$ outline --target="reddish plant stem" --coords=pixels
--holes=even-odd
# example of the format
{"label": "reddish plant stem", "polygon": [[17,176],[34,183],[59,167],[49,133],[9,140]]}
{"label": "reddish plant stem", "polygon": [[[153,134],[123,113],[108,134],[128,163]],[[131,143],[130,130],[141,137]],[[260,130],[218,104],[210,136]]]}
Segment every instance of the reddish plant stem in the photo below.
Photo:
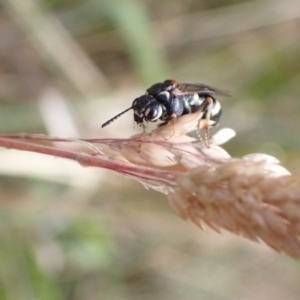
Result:
{"label": "reddish plant stem", "polygon": [[103,168],[115,171],[117,172],[135,177],[139,179],[144,179],[171,187],[174,186],[175,178],[182,174],[179,172],[171,172],[163,170],[148,168],[149,167],[135,165],[121,161],[116,161],[107,157],[98,155],[97,156],[81,152],[74,152],[36,144],[30,143],[25,142],[13,139],[0,137],[0,147],[19,150],[39,153],[52,156],[64,158],[72,160],[79,162],[83,166],[87,166]]}

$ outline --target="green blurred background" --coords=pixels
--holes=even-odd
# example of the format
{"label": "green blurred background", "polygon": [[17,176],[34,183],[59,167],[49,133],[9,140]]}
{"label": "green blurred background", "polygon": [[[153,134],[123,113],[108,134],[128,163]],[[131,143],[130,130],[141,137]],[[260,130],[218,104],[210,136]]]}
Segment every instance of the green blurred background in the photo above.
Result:
{"label": "green blurred background", "polygon": [[[169,78],[174,78],[182,82],[203,82],[231,92],[232,97],[221,99],[224,114],[219,128],[230,127],[236,130],[238,136],[224,146],[233,157],[255,152],[261,152],[276,156],[293,173],[300,169],[299,149],[300,107],[298,98],[300,91],[300,2],[296,0],[229,1],[213,0],[121,0],[117,1],[101,0],[76,1],[66,0],[2,0],[0,8],[0,133],[43,133],[62,137],[105,138],[128,137],[138,132],[138,128],[133,128],[132,113],[128,113],[105,129],[101,129],[102,123],[124,109],[151,84]],[[211,231],[203,232],[194,225],[178,218],[170,209],[165,195],[146,189],[139,183],[108,171],[84,168],[72,162],[36,154],[0,149],[0,299],[50,299],[90,300],[101,299],[244,299],[300,299],[300,272],[298,262],[286,256],[277,254],[264,245],[258,245],[226,233],[219,235]],[[75,145],[60,145],[69,149]]]}

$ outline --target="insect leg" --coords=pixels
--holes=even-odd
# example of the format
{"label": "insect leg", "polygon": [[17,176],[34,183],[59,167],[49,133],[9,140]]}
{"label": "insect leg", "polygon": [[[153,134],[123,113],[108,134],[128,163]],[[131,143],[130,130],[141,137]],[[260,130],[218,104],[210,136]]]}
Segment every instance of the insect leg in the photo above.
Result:
{"label": "insect leg", "polygon": [[143,123],[141,125],[142,129],[143,127],[143,131],[142,135],[147,134],[148,130],[148,126]]}
{"label": "insect leg", "polygon": [[170,120],[162,123],[157,126],[160,127],[161,127],[168,124],[169,125],[170,125],[172,129],[172,134],[166,139],[168,139],[174,136],[175,134],[175,120],[177,117],[177,115],[176,114],[172,114],[170,117]]}
{"label": "insect leg", "polygon": [[174,136],[175,134],[175,120],[177,117],[177,115],[176,114],[172,114],[171,119],[170,123],[171,121],[172,130],[172,136],[171,134],[170,138]]}
{"label": "insect leg", "polygon": [[213,99],[211,97],[207,97],[208,104],[206,116],[205,121],[204,127],[205,133],[205,137],[206,145],[209,149],[209,134],[210,124],[211,112],[213,104]]}
{"label": "insect leg", "polygon": [[[201,105],[200,108],[201,109],[205,108],[206,113],[205,118],[206,119],[200,119],[198,123],[197,130],[198,135],[201,142],[202,143],[208,148],[209,148],[209,133],[210,125],[211,111],[213,104],[213,100],[212,98],[208,96]],[[204,142],[200,131],[202,129],[203,129],[204,129],[205,133]]]}

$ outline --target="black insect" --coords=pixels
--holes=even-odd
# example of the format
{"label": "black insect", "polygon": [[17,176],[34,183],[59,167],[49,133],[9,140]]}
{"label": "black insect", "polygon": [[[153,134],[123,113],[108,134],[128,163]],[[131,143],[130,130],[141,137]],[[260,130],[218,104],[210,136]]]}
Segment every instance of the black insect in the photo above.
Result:
{"label": "black insect", "polygon": [[154,122],[158,120],[164,121],[161,125],[167,124],[171,120],[183,115],[192,113],[201,110],[203,114],[201,119],[205,120],[203,127],[206,131],[206,142],[208,138],[208,130],[212,127],[218,124],[222,112],[220,103],[214,97],[214,95],[219,95],[228,96],[228,93],[203,84],[184,84],[179,83],[175,80],[167,80],[160,83],[156,83],[146,90],[146,94],[139,97],[134,100],[131,107],[128,108],[103,124],[102,127],[107,126],[129,110],[133,109],[134,113],[134,121],[138,124],[142,124],[146,122]]}

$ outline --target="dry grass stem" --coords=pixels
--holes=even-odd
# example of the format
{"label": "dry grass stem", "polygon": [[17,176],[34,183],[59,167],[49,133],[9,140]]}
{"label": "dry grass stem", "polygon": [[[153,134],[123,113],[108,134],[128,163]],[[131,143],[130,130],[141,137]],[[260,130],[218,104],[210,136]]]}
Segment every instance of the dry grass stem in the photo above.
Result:
{"label": "dry grass stem", "polygon": [[[93,152],[92,154],[80,153],[67,154],[60,149],[58,153],[43,151],[42,153],[59,156],[76,160],[84,165],[110,169],[139,180],[146,186],[169,194],[169,201],[171,206],[182,218],[192,221],[202,229],[205,224],[219,233],[223,229],[257,242],[263,241],[277,251],[282,252],[296,258],[300,258],[300,176],[291,174],[281,166],[276,158],[263,154],[249,154],[239,159],[233,158],[223,149],[219,145],[236,135],[232,129],[222,129],[210,139],[211,148],[206,148],[194,138],[186,134],[198,127],[198,121],[202,113],[198,113],[182,116],[169,124],[158,128],[149,133],[140,134],[128,139],[107,139],[79,140]],[[23,148],[11,143],[5,144],[2,140],[21,138],[25,139],[46,140],[69,142],[80,142],[76,140],[61,139],[39,136],[19,135],[21,136],[6,136],[6,139],[0,139],[1,146],[10,147],[22,150],[41,152],[39,149]]]}
{"label": "dry grass stem", "polygon": [[119,148],[119,152],[131,162],[145,164],[160,169],[167,166],[174,165],[182,174],[176,178],[176,186],[168,188],[170,206],[183,218],[192,221],[201,228],[206,225],[219,232],[223,229],[242,236],[256,242],[263,241],[277,251],[285,253],[293,257],[300,258],[300,176],[291,174],[281,166],[276,158],[265,154],[249,154],[240,159],[232,158],[225,150],[218,146],[234,136],[234,132],[229,129],[220,130],[211,140],[211,148],[205,148],[196,143],[195,139],[186,135],[195,124],[198,116],[194,118],[188,115],[178,119],[175,125],[175,135],[170,134],[174,129],[171,124],[167,126],[157,128],[148,135],[139,136],[135,143],[130,143]]}

